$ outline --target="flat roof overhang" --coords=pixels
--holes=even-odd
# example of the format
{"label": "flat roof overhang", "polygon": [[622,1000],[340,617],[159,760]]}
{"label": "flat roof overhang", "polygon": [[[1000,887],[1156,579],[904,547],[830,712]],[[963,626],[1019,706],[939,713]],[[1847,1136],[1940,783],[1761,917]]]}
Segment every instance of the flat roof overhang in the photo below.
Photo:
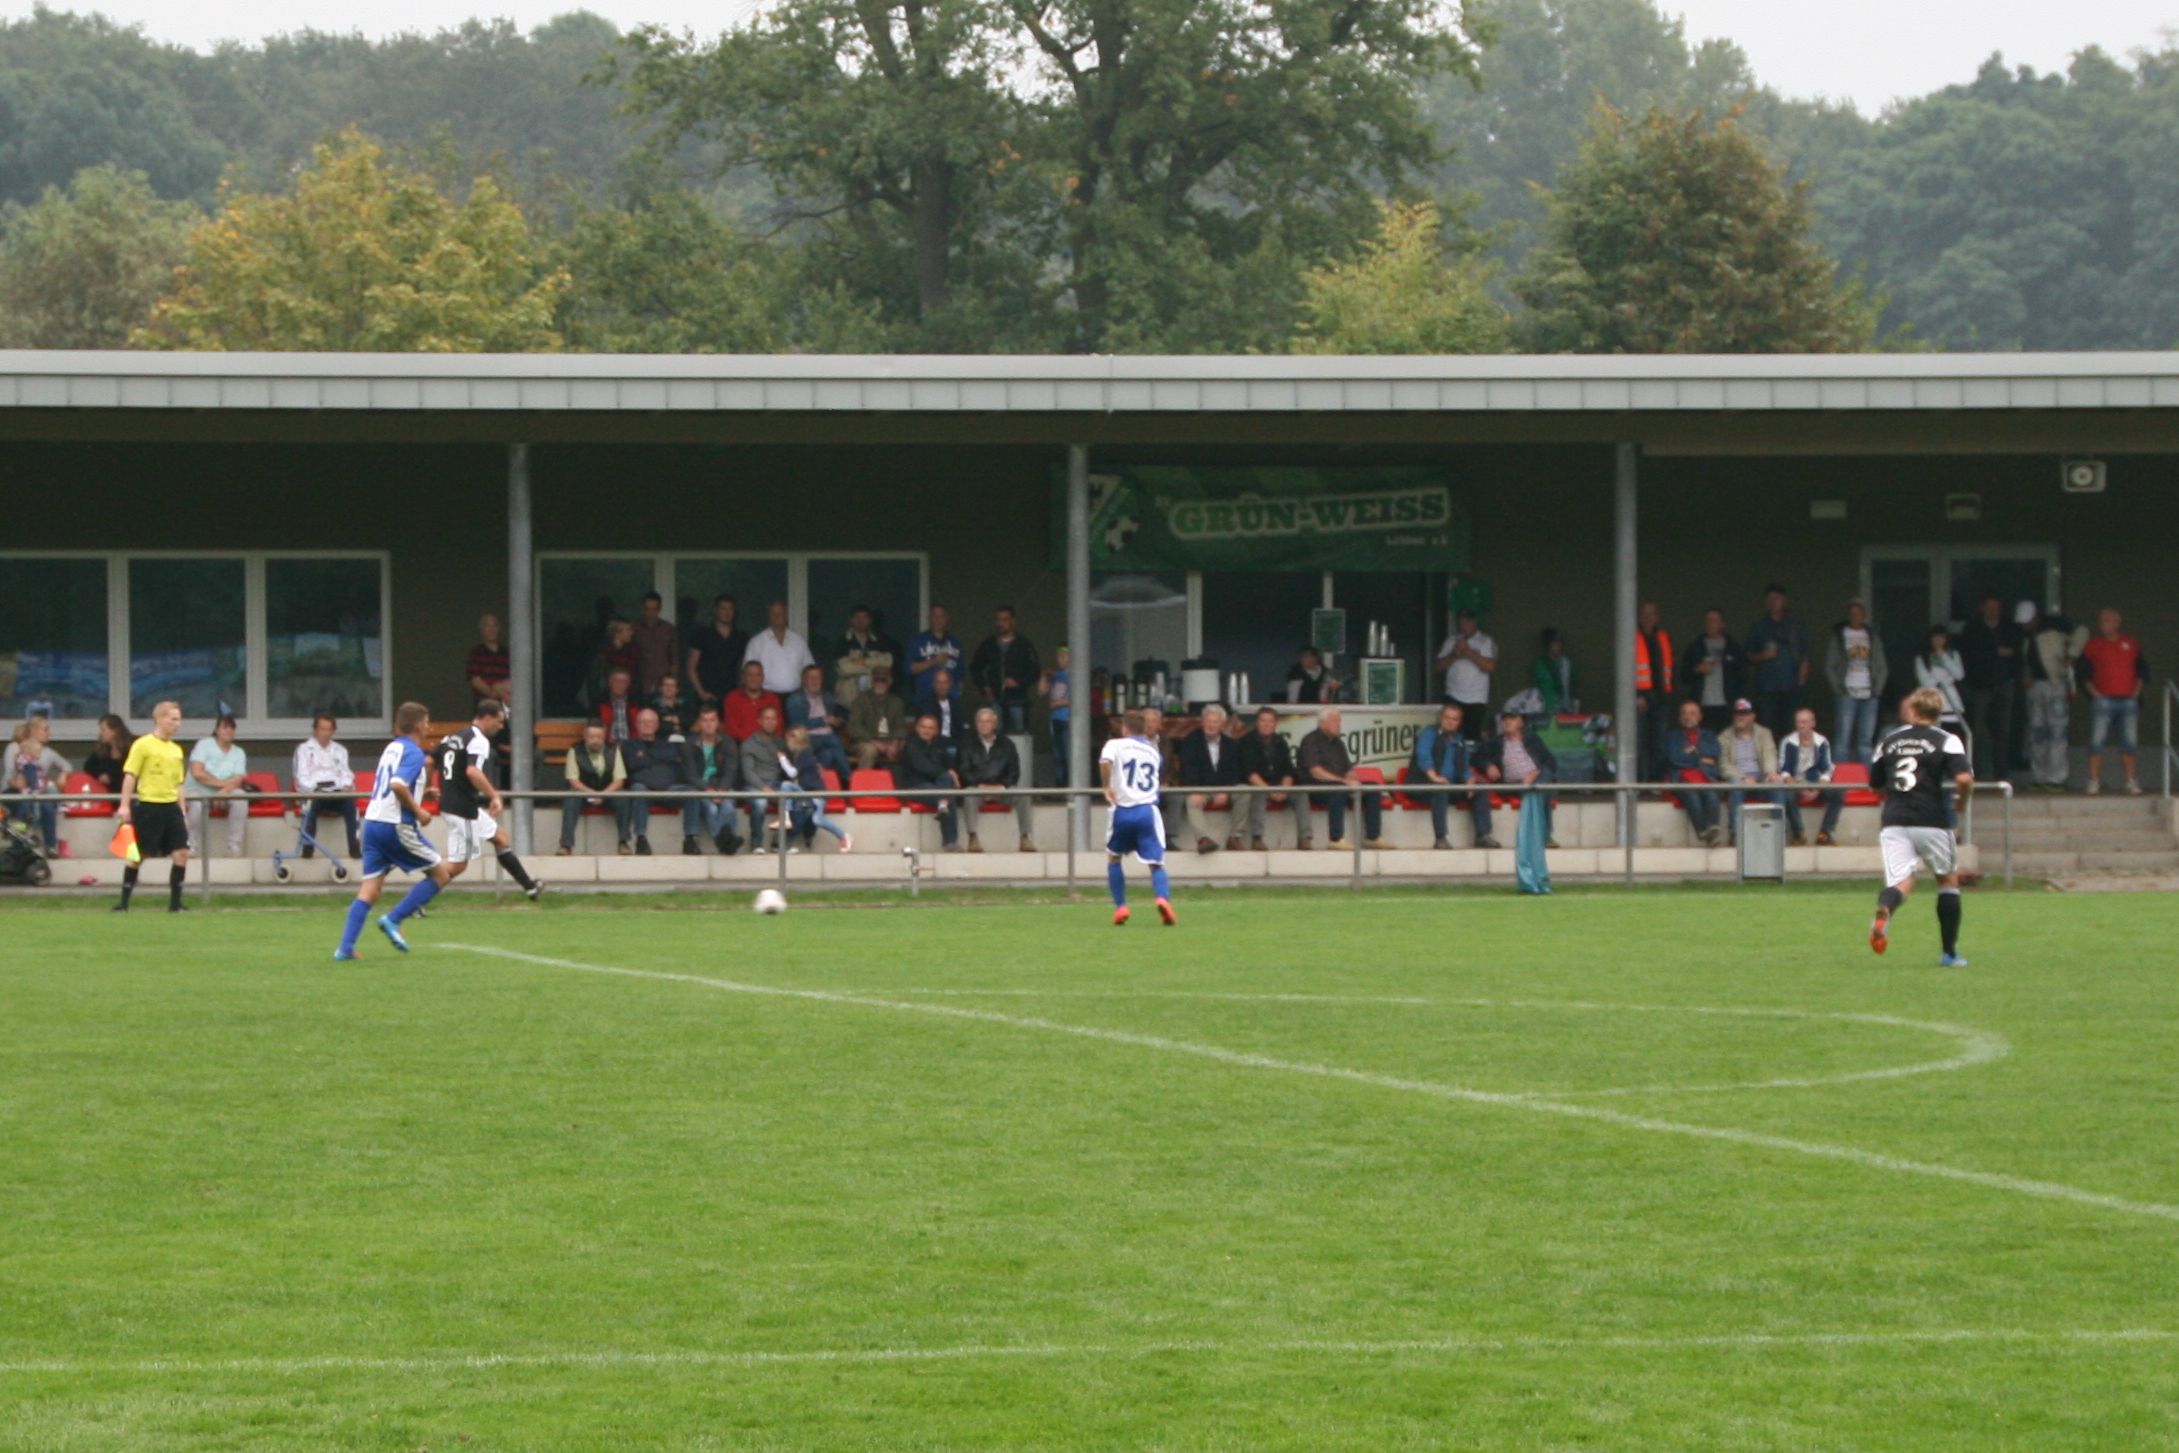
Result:
{"label": "flat roof overhang", "polygon": [[1636,442],[1654,454],[2179,452],[2179,353],[1749,356],[1220,357],[217,354],[0,351],[0,439],[52,441],[1018,445],[1384,445]]}

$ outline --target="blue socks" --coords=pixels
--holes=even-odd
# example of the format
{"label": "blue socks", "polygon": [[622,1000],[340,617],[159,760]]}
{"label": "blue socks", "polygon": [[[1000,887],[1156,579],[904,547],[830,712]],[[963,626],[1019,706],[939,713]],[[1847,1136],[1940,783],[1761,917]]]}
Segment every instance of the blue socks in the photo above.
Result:
{"label": "blue socks", "polygon": [[361,932],[364,927],[372,905],[359,898],[351,902],[348,910],[340,944],[340,952],[345,955],[353,953]]}
{"label": "blue socks", "polygon": [[1170,899],[1169,879],[1165,867],[1160,863],[1151,866],[1151,878],[1154,894],[1157,898]]}
{"label": "blue socks", "polygon": [[1126,903],[1126,881],[1123,863],[1117,860],[1108,861],[1108,885],[1115,906],[1124,907]]}
{"label": "blue socks", "polygon": [[440,892],[440,885],[434,878],[426,876],[413,885],[386,918],[397,925],[417,910],[430,902]]}

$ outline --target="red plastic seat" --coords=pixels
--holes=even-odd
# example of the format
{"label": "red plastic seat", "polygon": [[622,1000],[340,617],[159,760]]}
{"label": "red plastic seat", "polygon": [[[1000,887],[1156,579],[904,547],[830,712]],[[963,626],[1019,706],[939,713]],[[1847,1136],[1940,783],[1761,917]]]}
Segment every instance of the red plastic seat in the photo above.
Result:
{"label": "red plastic seat", "polygon": [[[898,786],[889,771],[878,768],[853,770],[848,785],[851,791],[891,794]],[[884,813],[897,814],[903,811],[903,802],[899,797],[885,796],[858,797],[851,800],[851,808],[858,813]]]}
{"label": "red plastic seat", "polygon": [[[98,818],[115,816],[118,805],[110,801],[68,801],[62,808],[63,816],[74,818]],[[66,777],[63,784],[64,795],[72,799],[79,794],[105,792],[105,784],[95,776],[82,772],[72,772]]]}
{"label": "red plastic seat", "polygon": [[[262,796],[251,796],[246,813],[252,817],[277,817],[285,814],[289,804],[283,801],[268,799]],[[258,789],[262,793],[277,793],[284,790],[276,774],[271,772],[247,772],[244,779],[247,784]]]}
{"label": "red plastic seat", "polygon": [[980,812],[984,814],[1005,813],[1011,813],[1014,809],[1014,800],[1009,798],[990,798],[983,801],[980,805]]}
{"label": "red plastic seat", "polygon": [[[1698,770],[1690,769],[1668,770],[1667,775],[1670,780],[1697,783],[1711,780]],[[1675,808],[1684,808],[1684,803],[1679,795],[1669,792],[1662,794],[1663,802]]]}
{"label": "red plastic seat", "polygon": [[357,795],[359,807],[367,807],[375,789],[375,769],[355,771],[354,791]]}
{"label": "red plastic seat", "polygon": [[[1428,811],[1428,799],[1399,791],[1392,799],[1392,805],[1408,810]],[[1416,768],[1409,766],[1400,769],[1396,781],[1403,786],[1414,782],[1426,780]]]}
{"label": "red plastic seat", "polygon": [[1867,785],[1870,780],[1868,763],[1837,763],[1834,770],[1834,782],[1841,784],[1859,784],[1857,789],[1844,793],[1844,807],[1869,807],[1882,805],[1882,796]]}
{"label": "red plastic seat", "polygon": [[[837,771],[828,767],[822,767],[820,771],[828,793],[839,793],[842,789],[842,783]],[[835,815],[848,809],[848,801],[835,797],[828,797],[825,810],[828,815]]]}

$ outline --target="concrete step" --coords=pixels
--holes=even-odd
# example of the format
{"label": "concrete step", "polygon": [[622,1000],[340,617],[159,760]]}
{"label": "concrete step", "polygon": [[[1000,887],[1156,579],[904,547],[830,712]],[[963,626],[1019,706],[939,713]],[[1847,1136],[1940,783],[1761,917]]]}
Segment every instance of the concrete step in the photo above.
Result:
{"label": "concrete step", "polygon": [[[2016,821],[2012,824],[2015,848],[2052,852],[2167,852],[2179,850],[2179,842],[2169,833],[2152,826],[2080,831],[2069,826],[2053,830]],[[1978,818],[1975,839],[1989,845],[2000,842],[1999,825]]]}
{"label": "concrete step", "polygon": [[[2020,874],[2045,877],[2084,872],[2163,873],[2179,871],[2179,851],[2145,852],[2048,851],[2016,850],[2013,857],[2014,871]],[[1988,864],[1994,869],[1999,862],[1995,848],[1989,850]]]}

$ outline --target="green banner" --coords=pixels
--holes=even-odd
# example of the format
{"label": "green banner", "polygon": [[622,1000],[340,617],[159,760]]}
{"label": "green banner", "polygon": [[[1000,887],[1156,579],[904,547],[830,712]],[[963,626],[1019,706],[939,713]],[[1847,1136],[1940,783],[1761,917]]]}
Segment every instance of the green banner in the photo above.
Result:
{"label": "green banner", "polygon": [[[1443,471],[1418,467],[1234,467],[1124,466],[1091,474],[1091,567],[1101,570],[1340,571],[1462,571],[1468,567],[1470,538],[1468,517]],[[1064,559],[1064,483],[1055,492],[1055,550]]]}

